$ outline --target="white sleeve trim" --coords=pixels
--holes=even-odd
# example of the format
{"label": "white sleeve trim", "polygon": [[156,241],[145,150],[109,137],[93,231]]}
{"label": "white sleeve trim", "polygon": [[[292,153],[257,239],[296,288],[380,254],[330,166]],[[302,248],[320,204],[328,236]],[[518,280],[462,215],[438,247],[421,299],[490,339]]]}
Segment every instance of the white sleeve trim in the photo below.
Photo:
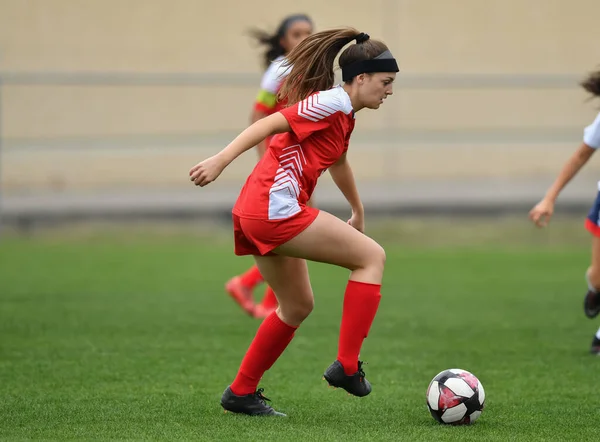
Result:
{"label": "white sleeve trim", "polygon": [[351,103],[348,94],[340,87],[335,87],[328,90],[318,92],[298,103],[298,115],[314,122],[324,119],[339,111],[341,111],[347,114],[352,111]]}
{"label": "white sleeve trim", "polygon": [[262,78],[261,85],[261,89],[274,94],[278,92],[281,85],[285,78],[289,73],[292,67],[282,66],[285,59],[281,57],[272,62],[268,68],[265,72]]}
{"label": "white sleeve trim", "polygon": [[600,148],[600,112],[593,123],[588,126],[584,129],[584,137],[583,139],[585,144],[595,149]]}

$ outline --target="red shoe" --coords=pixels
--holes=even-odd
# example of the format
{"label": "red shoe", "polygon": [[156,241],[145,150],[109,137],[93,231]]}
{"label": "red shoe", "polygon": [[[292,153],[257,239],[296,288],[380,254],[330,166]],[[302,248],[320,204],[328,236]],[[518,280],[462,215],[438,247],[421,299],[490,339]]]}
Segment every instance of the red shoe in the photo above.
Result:
{"label": "red shoe", "polygon": [[254,312],[253,314],[254,318],[263,319],[270,315],[270,314],[276,310],[276,307],[270,308],[266,308],[261,304],[259,304],[254,307]]}
{"label": "red shoe", "polygon": [[250,316],[254,316],[255,310],[255,306],[251,290],[243,285],[239,276],[236,276],[229,280],[225,285],[225,289],[235,302],[239,304],[242,309]]}

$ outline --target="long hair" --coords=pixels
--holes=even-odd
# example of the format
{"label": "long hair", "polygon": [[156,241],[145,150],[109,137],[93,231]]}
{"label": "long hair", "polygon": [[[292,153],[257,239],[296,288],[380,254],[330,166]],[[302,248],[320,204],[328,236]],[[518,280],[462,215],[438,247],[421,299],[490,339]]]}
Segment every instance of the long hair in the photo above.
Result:
{"label": "long hair", "polygon": [[[316,92],[331,88],[335,82],[334,66],[335,60],[341,49],[362,34],[353,27],[344,27],[315,33],[304,40],[288,54],[283,66],[291,70],[289,74],[285,79],[278,95],[280,101],[287,100],[289,105],[299,102]],[[374,58],[389,49],[385,44],[376,40],[369,39],[360,43],[351,45],[343,51],[339,58],[339,66],[343,68],[355,62]]]}
{"label": "long hair", "polygon": [[285,55],[286,51],[281,44],[281,40],[286,34],[292,24],[298,21],[303,21],[308,22],[312,27],[313,22],[309,16],[305,14],[295,14],[284,18],[278,27],[276,32],[272,34],[257,28],[252,28],[246,32],[261,45],[267,46],[263,56],[263,65],[265,69],[268,68],[271,63],[280,56]]}
{"label": "long hair", "polygon": [[585,80],[581,82],[581,86],[589,93],[596,97],[600,96],[600,71],[597,71],[590,74]]}

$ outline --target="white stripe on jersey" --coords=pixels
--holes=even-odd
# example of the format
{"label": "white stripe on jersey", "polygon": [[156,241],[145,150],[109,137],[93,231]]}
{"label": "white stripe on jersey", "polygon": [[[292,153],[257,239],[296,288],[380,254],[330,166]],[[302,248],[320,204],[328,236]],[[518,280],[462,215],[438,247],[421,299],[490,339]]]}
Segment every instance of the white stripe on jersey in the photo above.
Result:
{"label": "white stripe on jersey", "polygon": [[307,162],[302,149],[300,145],[291,145],[293,146],[289,146],[282,149],[284,152],[290,150],[291,150],[295,152],[299,152],[300,155],[304,164],[308,163]]}
{"label": "white stripe on jersey", "polygon": [[322,120],[336,112],[341,111],[347,114],[352,110],[351,104],[346,92],[339,86],[326,91],[322,91],[312,95],[298,103],[298,115],[311,121],[316,122]]}
{"label": "white stripe on jersey", "polygon": [[336,111],[326,106],[320,104],[318,98],[317,100],[314,95],[307,98],[299,103],[298,111],[298,115],[303,117],[311,121],[315,122],[323,119],[329,116]]}

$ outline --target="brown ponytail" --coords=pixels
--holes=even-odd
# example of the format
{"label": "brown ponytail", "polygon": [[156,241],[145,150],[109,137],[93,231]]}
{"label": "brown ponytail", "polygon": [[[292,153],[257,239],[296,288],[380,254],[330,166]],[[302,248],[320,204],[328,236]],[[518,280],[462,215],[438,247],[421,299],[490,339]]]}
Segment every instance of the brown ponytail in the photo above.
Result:
{"label": "brown ponytail", "polygon": [[299,102],[315,92],[331,88],[334,84],[335,79],[334,70],[334,62],[341,49],[357,37],[361,33],[354,28],[348,27],[319,32],[308,37],[289,53],[284,65],[292,70],[286,78],[278,95],[280,101],[286,100],[290,105]]}

